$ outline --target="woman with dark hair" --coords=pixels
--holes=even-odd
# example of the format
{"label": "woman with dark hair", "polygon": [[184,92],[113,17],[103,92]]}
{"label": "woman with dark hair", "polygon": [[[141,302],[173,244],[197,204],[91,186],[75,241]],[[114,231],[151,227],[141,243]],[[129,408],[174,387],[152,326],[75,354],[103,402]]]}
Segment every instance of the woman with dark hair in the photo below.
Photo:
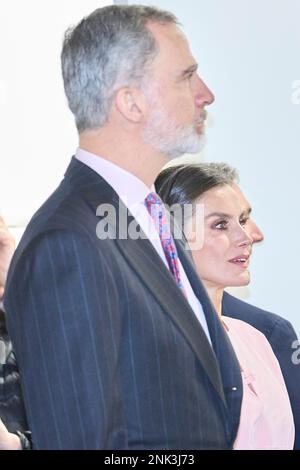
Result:
{"label": "woman with dark hair", "polygon": [[[277,348],[272,349],[270,343],[258,328],[262,323],[258,321],[256,326],[257,310],[254,306],[254,322],[243,318],[243,302],[237,300],[241,311],[239,315],[235,304],[234,315],[230,311],[230,297],[223,292],[225,288],[231,286],[245,286],[250,282],[249,263],[253,244],[263,239],[262,233],[250,218],[251,208],[237,184],[238,177],[234,169],[223,163],[198,164],[170,167],[161,172],[155,183],[157,193],[171,210],[178,205],[182,208],[188,206],[192,208],[190,220],[184,220],[184,234],[190,246],[196,269],[221,320],[228,334],[240,364],[243,386],[243,397],[239,430],[234,447],[236,449],[292,449],[294,444],[295,431],[290,399],[295,413],[299,413],[299,399],[294,396],[295,389],[299,387],[299,379],[295,379],[288,364],[282,364],[282,370],[286,372],[284,379],[274,352]],[[289,348],[291,362],[292,350],[284,335],[279,340],[280,345],[279,350]],[[267,317],[264,324],[276,323],[277,316],[265,312]],[[285,356],[281,353],[276,356],[281,361]],[[174,216],[183,214],[174,209]],[[229,309],[223,308],[227,301]],[[200,221],[196,214],[202,214]],[[177,222],[182,223],[181,217]],[[287,389],[289,388],[290,400]]]}

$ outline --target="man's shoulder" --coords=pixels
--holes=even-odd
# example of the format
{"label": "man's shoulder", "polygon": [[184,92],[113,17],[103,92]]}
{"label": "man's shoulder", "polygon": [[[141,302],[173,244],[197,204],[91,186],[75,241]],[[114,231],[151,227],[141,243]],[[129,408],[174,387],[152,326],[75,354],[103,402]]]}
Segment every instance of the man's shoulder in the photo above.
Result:
{"label": "man's shoulder", "polygon": [[46,233],[52,232],[56,230],[64,230],[76,233],[84,232],[94,233],[97,221],[97,208],[102,204],[116,204],[116,195],[106,181],[85,165],[73,159],[66,172],[64,178],[59,185],[32,217],[26,229],[20,244],[21,247],[27,246],[32,240]]}

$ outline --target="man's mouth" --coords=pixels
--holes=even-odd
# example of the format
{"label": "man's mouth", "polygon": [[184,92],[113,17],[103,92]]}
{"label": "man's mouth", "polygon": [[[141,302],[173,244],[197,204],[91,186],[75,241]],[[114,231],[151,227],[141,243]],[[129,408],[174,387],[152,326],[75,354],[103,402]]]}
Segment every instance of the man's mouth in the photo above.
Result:
{"label": "man's mouth", "polygon": [[207,112],[204,110],[196,120],[195,123],[196,125],[203,126],[204,122],[205,123],[207,116]]}

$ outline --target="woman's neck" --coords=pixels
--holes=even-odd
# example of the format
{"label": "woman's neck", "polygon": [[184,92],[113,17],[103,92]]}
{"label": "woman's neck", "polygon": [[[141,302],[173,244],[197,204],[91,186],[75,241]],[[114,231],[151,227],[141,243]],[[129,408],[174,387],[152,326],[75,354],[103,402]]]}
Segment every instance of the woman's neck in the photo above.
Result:
{"label": "woman's neck", "polygon": [[207,291],[209,297],[214,307],[220,318],[221,318],[222,314],[222,302],[224,290],[223,288],[217,287],[211,285],[207,282],[203,281],[203,283]]}

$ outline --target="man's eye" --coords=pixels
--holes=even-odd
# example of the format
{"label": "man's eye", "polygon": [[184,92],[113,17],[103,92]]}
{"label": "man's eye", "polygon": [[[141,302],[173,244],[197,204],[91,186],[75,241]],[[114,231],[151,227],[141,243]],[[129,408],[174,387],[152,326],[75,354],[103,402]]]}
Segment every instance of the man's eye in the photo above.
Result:
{"label": "man's eye", "polygon": [[194,71],[189,71],[191,72],[187,72],[184,76],[184,79],[189,80],[193,77],[194,73]]}
{"label": "man's eye", "polygon": [[241,226],[245,226],[247,223],[249,219],[250,218],[244,218],[240,220],[240,224]]}

